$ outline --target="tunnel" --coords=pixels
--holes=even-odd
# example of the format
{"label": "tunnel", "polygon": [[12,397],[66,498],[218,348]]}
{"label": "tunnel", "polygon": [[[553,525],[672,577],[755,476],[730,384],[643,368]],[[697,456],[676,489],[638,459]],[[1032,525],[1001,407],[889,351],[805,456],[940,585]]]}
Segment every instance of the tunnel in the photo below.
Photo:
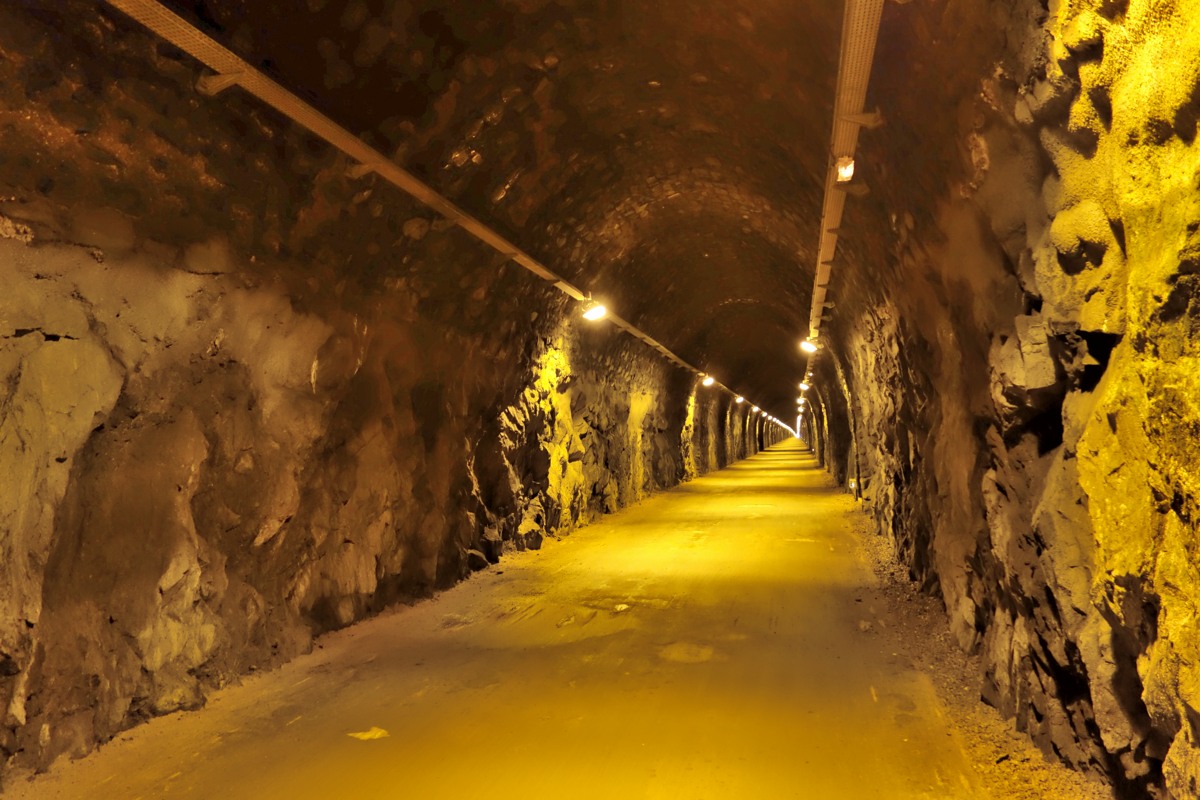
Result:
{"label": "tunnel", "polygon": [[9,0],[0,7],[0,791],[15,798],[405,798],[1200,798],[1200,3],[1190,0],[270,0]]}

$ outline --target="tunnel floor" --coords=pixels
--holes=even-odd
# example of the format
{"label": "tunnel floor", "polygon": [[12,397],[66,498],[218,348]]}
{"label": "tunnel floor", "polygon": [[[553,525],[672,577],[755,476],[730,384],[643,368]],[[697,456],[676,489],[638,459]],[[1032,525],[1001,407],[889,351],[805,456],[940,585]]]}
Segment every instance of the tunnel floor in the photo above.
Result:
{"label": "tunnel floor", "polygon": [[202,711],[152,720],[78,762],[57,764],[48,774],[12,783],[6,797],[37,798],[890,798],[1092,797],[1082,778],[1018,749],[1024,740],[998,733],[981,750],[978,714],[938,689],[936,624],[914,623],[914,610],[882,589],[849,522],[858,513],[798,442],[790,441],[587,527],[536,552],[518,554],[435,598],[324,637],[311,655],[217,693]]}

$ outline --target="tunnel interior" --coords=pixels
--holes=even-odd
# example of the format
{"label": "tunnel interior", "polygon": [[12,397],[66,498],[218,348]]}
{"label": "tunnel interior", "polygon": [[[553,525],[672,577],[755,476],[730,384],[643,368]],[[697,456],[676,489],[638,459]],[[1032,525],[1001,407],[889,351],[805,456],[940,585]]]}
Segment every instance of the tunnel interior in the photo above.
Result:
{"label": "tunnel interior", "polygon": [[[857,500],[912,581],[944,607],[956,644],[979,660],[978,691],[1051,757],[1109,783],[1118,797],[1195,797],[1200,790],[1200,528],[1200,146],[1200,5],[1149,0],[916,0],[884,4],[865,107],[883,123],[862,128],[815,354],[797,346],[809,335],[843,32],[842,5],[810,2],[571,0],[350,0],[106,2],[20,0],[0,8],[0,522],[0,768],[38,769],[84,754],[150,717],[201,707],[211,691],[311,650],[315,637],[433,593],[650,496],[799,435],[831,476]],[[250,74],[274,83],[426,188],[408,192],[250,91]],[[228,80],[131,14],[141,4],[160,8],[248,65]],[[611,312],[597,323],[579,317],[593,300]]]}

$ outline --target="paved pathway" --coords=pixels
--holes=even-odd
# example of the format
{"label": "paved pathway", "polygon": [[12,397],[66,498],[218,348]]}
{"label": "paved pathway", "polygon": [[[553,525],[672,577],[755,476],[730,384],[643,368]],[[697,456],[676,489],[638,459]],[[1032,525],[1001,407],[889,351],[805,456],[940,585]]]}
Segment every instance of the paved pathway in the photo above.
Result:
{"label": "paved pathway", "polygon": [[848,500],[793,440],[546,545],[541,552],[518,555],[427,602],[404,608],[326,638],[316,653],[216,695],[204,711],[154,720],[81,762],[58,767],[35,783],[11,786],[15,798],[373,799],[708,798],[896,799],[978,797],[977,781],[928,679],[888,652],[883,638],[862,632],[859,597],[872,578],[847,533]]}

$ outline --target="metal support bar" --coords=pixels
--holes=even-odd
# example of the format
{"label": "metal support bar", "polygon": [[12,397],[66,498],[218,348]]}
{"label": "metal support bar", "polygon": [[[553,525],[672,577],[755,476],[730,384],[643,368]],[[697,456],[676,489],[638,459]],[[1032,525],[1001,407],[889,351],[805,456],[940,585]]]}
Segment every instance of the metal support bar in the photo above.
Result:
{"label": "metal support bar", "polygon": [[585,299],[585,295],[572,285],[563,281],[561,281],[555,284],[555,288],[577,301],[582,301]]}
{"label": "metal support bar", "polygon": [[[354,160],[355,164],[346,171],[349,176],[357,179],[373,172],[412,197],[450,220],[479,241],[553,286],[573,300],[580,301],[587,297],[583,292],[483,223],[339,125],[155,0],[106,0],[110,4],[170,43],[184,51],[216,73],[196,80],[197,90],[210,97],[235,84],[319,137]],[[621,329],[648,344],[674,363],[695,373],[701,372],[627,321],[610,313],[608,318]]]}
{"label": "metal support bar", "polygon": [[[831,135],[830,153],[853,159],[860,130],[883,124],[882,116],[877,112],[864,112],[863,108],[872,67],[884,0],[845,0],[837,82],[835,92],[833,129]],[[819,339],[831,268],[830,262],[836,250],[842,217],[847,196],[860,196],[870,191],[862,182],[838,183],[835,161],[831,158],[827,173],[817,256],[818,267],[814,279],[808,338],[813,341]]]}
{"label": "metal support bar", "polygon": [[374,164],[355,164],[346,169],[346,174],[350,179],[357,180],[377,171],[378,165]]}

